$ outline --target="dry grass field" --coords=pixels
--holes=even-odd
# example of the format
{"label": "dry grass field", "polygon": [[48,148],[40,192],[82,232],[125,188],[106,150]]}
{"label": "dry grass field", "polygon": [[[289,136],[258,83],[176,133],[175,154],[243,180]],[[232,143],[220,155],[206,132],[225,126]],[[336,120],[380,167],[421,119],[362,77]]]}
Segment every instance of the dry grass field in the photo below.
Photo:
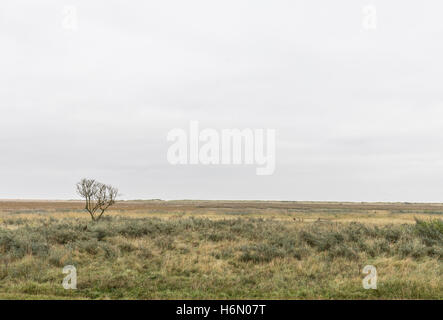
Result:
{"label": "dry grass field", "polygon": [[[83,203],[78,201],[5,201],[0,201],[0,299],[284,299],[443,299],[443,204],[244,201],[123,201],[116,204],[100,222],[91,222],[88,214],[83,211]],[[62,286],[63,275],[62,268],[66,265],[75,265],[78,274],[77,290],[65,290]],[[373,265],[378,269],[377,290],[365,290],[362,285],[364,265]]]}

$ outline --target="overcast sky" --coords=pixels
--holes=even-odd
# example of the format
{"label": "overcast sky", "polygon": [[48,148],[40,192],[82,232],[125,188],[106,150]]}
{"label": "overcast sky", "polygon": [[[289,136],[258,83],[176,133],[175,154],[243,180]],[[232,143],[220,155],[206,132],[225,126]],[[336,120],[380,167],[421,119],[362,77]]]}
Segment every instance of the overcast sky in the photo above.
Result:
{"label": "overcast sky", "polygon": [[[125,199],[259,199],[363,201],[443,201],[443,4],[440,0],[412,1],[398,0],[370,1],[348,0],[201,0],[65,1],[1,0],[0,6],[0,198],[76,199],[74,184],[82,177],[92,177],[118,186]],[[276,130],[276,169],[272,176],[256,176],[254,166],[169,165],[166,158],[168,146],[167,133],[174,128],[187,128],[191,120],[198,120],[202,128],[271,128]],[[376,6],[376,29],[363,28],[365,5]],[[66,5],[76,8],[77,29],[67,22]]]}

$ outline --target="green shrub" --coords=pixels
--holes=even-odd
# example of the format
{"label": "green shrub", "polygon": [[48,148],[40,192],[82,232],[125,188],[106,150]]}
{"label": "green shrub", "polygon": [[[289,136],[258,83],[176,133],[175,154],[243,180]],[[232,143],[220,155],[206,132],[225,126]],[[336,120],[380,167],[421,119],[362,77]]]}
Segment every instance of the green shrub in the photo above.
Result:
{"label": "green shrub", "polygon": [[343,244],[342,244],[335,246],[328,251],[328,258],[333,259],[337,257],[341,257],[346,258],[350,260],[357,260],[359,257],[356,251],[348,246]]}
{"label": "green shrub", "polygon": [[58,267],[62,267],[71,263],[69,258],[71,254],[66,248],[62,248],[56,247],[50,249],[48,260],[51,265]]}
{"label": "green shrub", "polygon": [[118,249],[119,248],[121,252],[128,252],[126,253],[132,252],[137,250],[137,247],[136,247],[130,243],[126,242],[118,245]]}
{"label": "green shrub", "polygon": [[21,258],[27,254],[31,255],[40,256],[46,256],[49,250],[49,246],[45,238],[41,235],[25,228],[23,230],[19,229],[14,231],[6,230],[0,230],[0,252],[4,254],[7,253],[11,256],[15,258]]}
{"label": "green shrub", "polygon": [[403,257],[407,257],[420,258],[425,256],[428,255],[428,252],[432,254],[428,249],[421,241],[416,240],[409,242],[405,242],[400,245],[398,249],[399,254]]}
{"label": "green shrub", "polygon": [[79,241],[74,243],[74,247],[76,247],[79,251],[89,253],[87,254],[93,255],[97,255],[101,253],[107,258],[113,258],[117,256],[118,254],[118,249],[112,245],[108,243],[100,241],[96,239],[92,239],[90,240],[85,240]]}
{"label": "green shrub", "polygon": [[175,248],[174,243],[174,239],[171,237],[167,236],[163,236],[156,239],[155,243],[157,247],[158,247],[162,250],[172,250]]}
{"label": "green shrub", "polygon": [[431,246],[436,244],[443,245],[443,220],[439,219],[432,219],[428,221],[421,220],[416,218],[415,230],[416,234],[424,241],[426,245]]}
{"label": "green shrub", "polygon": [[256,263],[269,262],[276,258],[282,258],[285,256],[285,252],[281,249],[271,245],[264,243],[259,244],[255,244],[241,247],[240,250],[244,253],[240,256],[240,260],[244,262],[252,262]]}

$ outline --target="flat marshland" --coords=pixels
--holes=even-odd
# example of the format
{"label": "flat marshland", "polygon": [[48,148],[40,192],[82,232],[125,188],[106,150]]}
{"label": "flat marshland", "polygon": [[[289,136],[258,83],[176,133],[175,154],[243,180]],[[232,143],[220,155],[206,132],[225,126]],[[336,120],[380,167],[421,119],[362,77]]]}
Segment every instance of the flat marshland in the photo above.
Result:
{"label": "flat marshland", "polygon": [[[349,299],[443,299],[443,204],[302,202],[228,201],[152,201],[124,201],[117,203],[99,222],[91,222],[80,201],[0,201],[0,299]],[[75,265],[77,272],[77,290],[65,290],[61,284],[65,275],[62,271],[65,265]],[[362,272],[365,264],[377,267],[377,290],[364,289],[361,282],[365,276]]]}

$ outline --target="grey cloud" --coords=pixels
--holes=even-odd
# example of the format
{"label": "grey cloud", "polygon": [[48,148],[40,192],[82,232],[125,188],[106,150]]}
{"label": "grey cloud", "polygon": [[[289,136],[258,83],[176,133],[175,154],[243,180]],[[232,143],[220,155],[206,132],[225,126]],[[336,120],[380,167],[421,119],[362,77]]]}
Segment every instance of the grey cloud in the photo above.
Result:
{"label": "grey cloud", "polygon": [[[439,1],[372,1],[377,9],[377,30],[363,30],[361,26],[363,1],[343,0],[337,1],[279,0],[274,2],[245,0],[213,1],[202,0],[132,1],[57,1],[5,0],[0,3],[0,198],[75,198],[73,184],[83,176],[93,176],[117,184],[126,198],[196,198],[243,199],[438,201],[442,177],[443,102],[441,82],[443,45],[440,40],[443,30],[440,14],[443,6]],[[166,162],[167,132],[176,127],[187,129],[190,120],[199,120],[202,128],[272,128],[277,130],[277,165],[275,175],[257,178],[254,167],[171,166]],[[78,16],[78,31],[65,30],[61,26],[63,5],[76,5]]]}

